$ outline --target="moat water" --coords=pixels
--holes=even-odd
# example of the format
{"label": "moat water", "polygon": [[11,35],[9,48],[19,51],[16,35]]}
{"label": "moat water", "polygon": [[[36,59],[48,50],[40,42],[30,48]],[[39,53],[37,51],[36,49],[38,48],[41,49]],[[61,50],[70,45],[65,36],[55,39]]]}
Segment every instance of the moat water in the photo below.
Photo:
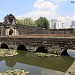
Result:
{"label": "moat water", "polygon": [[6,71],[9,70],[20,69],[24,69],[25,71],[29,71],[29,74],[26,75],[64,75],[64,73],[70,66],[73,62],[74,60],[74,58],[67,56],[52,57],[39,57],[35,55],[36,54],[32,52],[18,51],[20,52],[17,56],[9,57],[0,57],[0,72]]}

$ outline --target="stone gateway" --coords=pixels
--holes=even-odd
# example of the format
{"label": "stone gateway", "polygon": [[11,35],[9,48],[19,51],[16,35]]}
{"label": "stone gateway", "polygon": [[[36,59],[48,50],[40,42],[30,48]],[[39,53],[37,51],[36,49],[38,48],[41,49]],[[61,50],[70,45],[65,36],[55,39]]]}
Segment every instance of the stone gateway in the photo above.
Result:
{"label": "stone gateway", "polygon": [[15,17],[11,14],[7,15],[4,17],[4,22],[2,23],[0,23],[0,35],[3,36],[16,35],[18,35],[18,30],[16,25],[16,21]]}

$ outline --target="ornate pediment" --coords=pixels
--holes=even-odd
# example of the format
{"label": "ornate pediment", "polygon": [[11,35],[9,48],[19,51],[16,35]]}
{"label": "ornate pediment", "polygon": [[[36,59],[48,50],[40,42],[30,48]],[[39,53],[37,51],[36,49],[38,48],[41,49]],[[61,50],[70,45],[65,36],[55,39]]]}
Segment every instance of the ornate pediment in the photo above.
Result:
{"label": "ornate pediment", "polygon": [[4,17],[4,23],[7,24],[12,24],[10,25],[15,24],[16,24],[16,20],[14,16],[11,14],[7,15]]}

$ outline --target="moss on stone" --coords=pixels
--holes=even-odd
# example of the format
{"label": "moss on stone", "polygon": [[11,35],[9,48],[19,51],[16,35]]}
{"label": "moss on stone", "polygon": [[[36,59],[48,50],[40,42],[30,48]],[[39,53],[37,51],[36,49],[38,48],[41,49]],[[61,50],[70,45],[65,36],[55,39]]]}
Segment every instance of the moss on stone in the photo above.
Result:
{"label": "moss on stone", "polygon": [[44,57],[55,56],[61,56],[59,55],[47,53],[37,52],[35,53],[37,56]]}
{"label": "moss on stone", "polygon": [[11,71],[13,70],[9,70],[5,72],[1,73],[0,74],[1,75],[25,75],[30,72],[26,72],[22,69],[14,69],[16,70]]}
{"label": "moss on stone", "polygon": [[18,50],[8,49],[0,49],[0,57],[4,57],[13,56],[19,54],[17,51]]}

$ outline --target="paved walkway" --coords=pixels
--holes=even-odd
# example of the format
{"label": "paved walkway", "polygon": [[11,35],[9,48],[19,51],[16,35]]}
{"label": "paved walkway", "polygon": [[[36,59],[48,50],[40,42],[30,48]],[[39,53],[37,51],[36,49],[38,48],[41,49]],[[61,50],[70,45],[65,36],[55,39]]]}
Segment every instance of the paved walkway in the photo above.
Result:
{"label": "paved walkway", "polygon": [[75,59],[73,63],[67,71],[66,71],[65,75],[75,75]]}

